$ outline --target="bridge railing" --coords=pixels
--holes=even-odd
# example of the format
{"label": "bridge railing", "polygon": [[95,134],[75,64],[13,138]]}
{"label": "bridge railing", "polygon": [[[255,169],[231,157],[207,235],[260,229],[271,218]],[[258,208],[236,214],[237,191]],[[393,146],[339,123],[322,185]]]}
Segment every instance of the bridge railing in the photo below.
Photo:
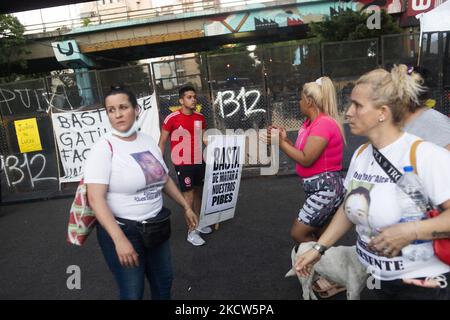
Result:
{"label": "bridge railing", "polygon": [[31,34],[55,31],[69,31],[76,28],[120,21],[125,21],[133,19],[143,19],[194,12],[199,12],[207,10],[215,10],[219,13],[222,10],[227,11],[231,8],[238,10],[253,5],[263,5],[267,7],[286,4],[295,4],[296,0],[194,0],[190,2],[147,8],[136,10],[131,10],[126,5],[105,9],[97,9],[90,12],[90,15],[73,19],[67,19],[56,21],[45,22],[34,24],[24,24],[25,30],[25,34]]}

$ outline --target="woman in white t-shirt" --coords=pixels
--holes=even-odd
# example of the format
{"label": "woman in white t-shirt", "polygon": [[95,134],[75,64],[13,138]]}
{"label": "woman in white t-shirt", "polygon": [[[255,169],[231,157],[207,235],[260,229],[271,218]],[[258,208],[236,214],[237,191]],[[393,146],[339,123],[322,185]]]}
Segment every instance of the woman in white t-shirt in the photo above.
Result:
{"label": "woman in white t-shirt", "polygon": [[84,168],[84,178],[88,188],[88,198],[98,220],[97,231],[98,241],[106,261],[118,284],[120,299],[143,299],[145,276],[148,279],[151,291],[152,299],[171,299],[172,271],[169,242],[170,232],[169,210],[163,207],[162,189],[183,207],[186,221],[189,229],[195,229],[198,223],[197,218],[168,174],[168,170],[157,144],[150,136],[137,131],[137,118],[139,110],[135,95],[125,87],[116,86],[105,97],[105,108],[112,128],[110,133],[95,143],[90,152]]}
{"label": "woman in white t-shirt", "polygon": [[[394,177],[390,174],[392,167],[385,161],[381,161],[385,171],[374,157],[375,148],[402,174],[404,166],[410,166],[410,153],[411,147],[418,137],[401,130],[408,104],[416,100],[423,89],[420,75],[410,70],[404,65],[394,66],[391,72],[381,69],[374,70],[362,76],[357,82],[351,94],[352,103],[346,114],[353,134],[366,136],[370,144],[357,150],[353,156],[344,184],[347,190],[347,197],[330,224],[313,248],[298,258],[295,268],[300,276],[309,273],[313,264],[318,261],[327,248],[335,244],[355,223],[358,236],[356,247],[356,252],[361,262],[381,284],[371,293],[381,299],[448,299],[448,286],[450,266],[440,261],[434,254],[431,240],[450,237],[450,189],[448,185],[450,178],[450,151],[429,142],[423,142],[418,145],[416,152],[416,165],[417,173],[430,200],[433,204],[442,208],[442,213],[435,218],[418,221],[400,223],[402,212],[397,197]],[[411,260],[401,255],[402,249],[417,240],[425,240],[423,247],[427,251],[426,258]]]}

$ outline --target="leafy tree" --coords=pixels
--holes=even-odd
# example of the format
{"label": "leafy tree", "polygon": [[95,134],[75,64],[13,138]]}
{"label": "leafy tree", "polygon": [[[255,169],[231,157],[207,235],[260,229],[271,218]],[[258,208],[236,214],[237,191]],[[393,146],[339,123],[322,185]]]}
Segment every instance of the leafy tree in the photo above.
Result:
{"label": "leafy tree", "polygon": [[26,41],[24,35],[25,28],[16,17],[6,14],[0,14],[0,65],[2,69],[1,74],[7,75],[2,81],[11,81],[15,79],[15,75],[11,71],[13,66],[17,65],[22,68],[26,67],[26,61],[22,59],[17,60],[17,57],[26,52],[23,46]]}
{"label": "leafy tree", "polygon": [[372,38],[377,38],[382,35],[400,33],[401,30],[394,18],[383,10],[380,11],[381,19],[381,29],[369,29],[367,26],[367,20],[373,14],[360,11],[354,11],[349,8],[345,10],[341,10],[336,14],[328,17],[323,21],[319,23],[310,23],[310,29],[309,36],[318,38],[321,41],[328,42],[352,40]]}

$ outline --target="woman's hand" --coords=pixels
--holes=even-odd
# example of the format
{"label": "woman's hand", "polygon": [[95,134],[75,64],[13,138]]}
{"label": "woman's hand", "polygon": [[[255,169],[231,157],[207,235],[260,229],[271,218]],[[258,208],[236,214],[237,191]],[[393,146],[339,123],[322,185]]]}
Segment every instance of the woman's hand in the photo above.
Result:
{"label": "woman's hand", "polygon": [[274,129],[275,129],[279,131],[279,140],[280,142],[288,140],[287,136],[287,132],[285,128],[277,126],[274,126],[273,130]]}
{"label": "woman's hand", "polygon": [[133,246],[126,236],[125,236],[118,240],[115,244],[116,251],[119,259],[120,264],[124,267],[137,267],[139,266],[139,262],[138,255]]}
{"label": "woman's hand", "polygon": [[314,249],[310,249],[301,255],[297,257],[297,259],[295,263],[295,269],[297,274],[301,277],[308,277],[311,273],[311,272],[313,265],[319,261],[321,257],[320,253],[316,250]]}
{"label": "woman's hand", "polygon": [[369,246],[373,251],[377,252],[379,256],[394,257],[400,253],[401,249],[411,243],[412,241],[417,240],[417,222],[406,222],[404,223],[400,223],[384,228],[379,229],[380,234],[373,238],[369,244]]}
{"label": "woman's hand", "polygon": [[181,206],[184,210],[184,214],[185,218],[189,231],[193,230],[197,227],[198,223],[198,218],[186,201],[176,185],[172,178],[168,177],[167,181],[164,188],[165,192]]}
{"label": "woman's hand", "polygon": [[287,133],[285,129],[281,127],[272,125],[267,128],[267,133],[263,132],[260,136],[260,140],[267,144],[271,144],[272,142],[272,138],[275,138],[277,135],[280,142],[283,141],[287,140]]}
{"label": "woman's hand", "polygon": [[186,207],[188,208],[185,208],[185,213],[184,211],[186,223],[189,230],[190,231],[194,230],[197,228],[198,224],[198,217],[190,207]]}

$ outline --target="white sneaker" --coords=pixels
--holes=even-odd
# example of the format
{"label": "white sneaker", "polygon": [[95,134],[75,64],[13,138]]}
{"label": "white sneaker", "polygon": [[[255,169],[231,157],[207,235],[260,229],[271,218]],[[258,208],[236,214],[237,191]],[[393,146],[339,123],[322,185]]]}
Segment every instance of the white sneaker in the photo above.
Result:
{"label": "white sneaker", "polygon": [[187,241],[191,243],[192,245],[196,246],[200,246],[206,243],[205,242],[199,235],[197,230],[195,230],[190,232],[189,232],[187,237]]}
{"label": "white sneaker", "polygon": [[211,227],[207,226],[206,227],[199,229],[197,229],[197,231],[203,234],[209,234],[213,232],[211,231],[213,231]]}

